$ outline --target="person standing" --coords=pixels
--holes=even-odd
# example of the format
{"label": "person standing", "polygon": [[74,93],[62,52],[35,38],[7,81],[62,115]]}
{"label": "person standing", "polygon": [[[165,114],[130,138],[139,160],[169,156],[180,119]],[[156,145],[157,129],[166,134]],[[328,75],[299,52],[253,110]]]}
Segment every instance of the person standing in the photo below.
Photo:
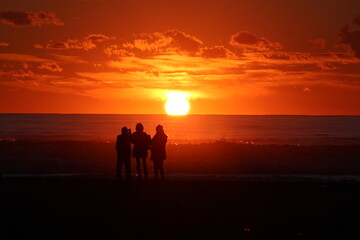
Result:
{"label": "person standing", "polygon": [[125,165],[125,169],[126,177],[127,180],[131,180],[131,130],[126,127],[122,127],[121,135],[118,135],[116,141],[117,158],[116,175],[118,180],[122,180],[122,168],[123,164]]}
{"label": "person standing", "polygon": [[159,172],[160,170],[161,179],[164,180],[165,176],[163,163],[166,158],[166,145],[168,136],[164,133],[164,131],[163,126],[159,125],[156,128],[156,133],[152,139],[151,142],[151,158],[150,158],[153,162],[154,166],[154,170],[155,178],[157,181]]}
{"label": "person standing", "polygon": [[142,178],[141,169],[141,163],[142,163],[145,180],[147,180],[148,176],[148,172],[147,168],[146,159],[148,155],[148,151],[150,147],[151,137],[147,134],[144,132],[144,128],[141,122],[136,125],[136,130],[132,135],[132,140],[131,140],[134,146],[133,149],[133,156],[136,160],[137,172],[138,178],[141,179]]}

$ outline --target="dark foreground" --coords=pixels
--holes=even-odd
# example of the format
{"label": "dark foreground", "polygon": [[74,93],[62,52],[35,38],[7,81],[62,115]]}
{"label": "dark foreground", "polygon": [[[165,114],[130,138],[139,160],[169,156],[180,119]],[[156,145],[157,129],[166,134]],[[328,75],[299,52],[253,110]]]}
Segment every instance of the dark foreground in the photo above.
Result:
{"label": "dark foreground", "polygon": [[[360,175],[360,145],[316,145],[312,146],[278,145],[257,145],[221,141],[212,143],[190,144],[167,144],[167,157],[165,165],[167,173],[200,173],[207,174],[212,173],[235,174],[311,174],[334,175]],[[75,141],[54,141],[36,142],[28,141],[0,142],[0,174],[7,174],[75,173],[92,174],[114,174],[116,159],[115,143]],[[135,170],[135,160],[132,159],[132,169]],[[153,167],[149,160],[149,168]]]}
{"label": "dark foreground", "polygon": [[134,181],[130,184],[120,183],[110,179],[44,178],[5,178],[0,182],[1,198],[1,217],[0,227],[1,239],[153,239],[311,239],[360,239],[360,191],[358,183],[333,183],[242,181],[170,181],[160,182],[150,181],[146,182]]}

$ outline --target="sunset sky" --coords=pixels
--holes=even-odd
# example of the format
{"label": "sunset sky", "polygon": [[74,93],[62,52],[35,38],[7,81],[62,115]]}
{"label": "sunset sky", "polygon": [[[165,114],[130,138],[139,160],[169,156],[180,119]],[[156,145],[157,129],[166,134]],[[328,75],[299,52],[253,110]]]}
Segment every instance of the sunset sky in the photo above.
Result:
{"label": "sunset sky", "polygon": [[168,92],[178,91],[187,95],[190,103],[190,114],[308,114],[315,115],[360,114],[360,0],[272,0],[101,0],[1,0],[0,5],[0,112],[7,113],[165,113],[164,106]]}

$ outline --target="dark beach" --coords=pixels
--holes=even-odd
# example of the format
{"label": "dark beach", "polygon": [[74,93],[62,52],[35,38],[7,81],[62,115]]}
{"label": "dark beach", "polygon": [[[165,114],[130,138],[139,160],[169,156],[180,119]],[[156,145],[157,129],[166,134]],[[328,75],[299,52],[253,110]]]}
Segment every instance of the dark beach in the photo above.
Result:
{"label": "dark beach", "polygon": [[[165,163],[166,171],[170,173],[207,174],[303,174],[338,175],[360,175],[360,145],[314,145],[310,146],[300,145],[282,145],[270,144],[266,145],[248,144],[223,141],[195,144],[167,144],[168,158]],[[110,175],[115,173],[116,153],[114,142],[76,141],[36,141],[19,140],[15,141],[0,141],[0,174],[50,174],[55,173],[78,174],[101,174]],[[152,163],[148,161],[150,172],[152,169]],[[131,168],[135,171],[135,159]]]}
{"label": "dark beach", "polygon": [[156,239],[289,239],[359,239],[360,235],[359,209],[360,195],[358,183],[344,182],[335,183],[311,182],[256,181],[252,180],[232,181],[197,180],[137,181],[129,183],[120,183],[111,178],[67,177],[57,178],[4,178],[1,183],[1,239],[116,239]]}
{"label": "dark beach", "polygon": [[141,238],[154,239],[344,239],[359,239],[360,222],[359,218],[360,188],[358,177],[360,173],[359,145],[329,146],[258,145],[223,142],[178,145],[170,144],[168,147],[169,159],[164,163],[169,177],[164,181],[154,181],[151,170],[152,164],[148,161],[151,175],[150,181],[138,181],[135,177],[131,183],[116,181],[114,176],[115,162],[115,154],[114,143],[70,141],[58,142],[16,141],[18,142],[0,142],[1,158],[0,166],[3,177],[0,185],[1,191],[1,239],[116,239],[137,239]]}

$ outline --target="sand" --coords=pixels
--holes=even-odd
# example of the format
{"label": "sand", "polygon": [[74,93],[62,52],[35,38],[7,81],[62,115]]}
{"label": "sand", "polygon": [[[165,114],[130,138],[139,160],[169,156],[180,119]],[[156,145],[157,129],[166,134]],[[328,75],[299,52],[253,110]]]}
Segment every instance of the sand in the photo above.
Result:
{"label": "sand", "polygon": [[[215,142],[215,143],[167,145],[167,154],[168,158],[164,163],[167,173],[185,173],[196,174],[200,173],[207,174],[211,173],[230,174],[312,174],[335,175],[360,175],[360,145],[352,145],[303,146],[285,145],[253,145],[228,142]],[[20,141],[16,142],[0,142],[1,159],[0,164],[0,173],[7,174],[72,173],[95,174],[114,174],[116,159],[115,143],[74,141],[49,141],[45,142]],[[133,158],[132,163],[133,173],[135,170],[135,161]],[[148,161],[149,170],[152,171],[152,163]]]}
{"label": "sand", "polygon": [[360,239],[360,222],[359,217],[360,191],[358,183],[348,182],[316,182],[250,181],[246,180],[236,181],[190,180],[145,181],[119,182],[111,178],[94,177],[20,178],[5,178],[0,182],[1,198],[1,239],[141,239],[302,239]]}

